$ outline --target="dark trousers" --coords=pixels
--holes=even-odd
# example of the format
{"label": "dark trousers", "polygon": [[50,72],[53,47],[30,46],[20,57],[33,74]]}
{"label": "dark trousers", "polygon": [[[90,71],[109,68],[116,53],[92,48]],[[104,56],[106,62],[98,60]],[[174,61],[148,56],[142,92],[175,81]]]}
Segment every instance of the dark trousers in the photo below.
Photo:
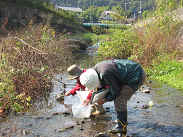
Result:
{"label": "dark trousers", "polygon": [[[114,101],[115,108],[116,112],[127,111],[127,102],[132,96],[136,91],[135,91],[130,87],[128,85],[124,85],[121,90],[120,93],[120,94]],[[142,81],[139,85],[139,89],[140,87],[145,81],[145,79],[146,75],[144,71],[142,74]]]}

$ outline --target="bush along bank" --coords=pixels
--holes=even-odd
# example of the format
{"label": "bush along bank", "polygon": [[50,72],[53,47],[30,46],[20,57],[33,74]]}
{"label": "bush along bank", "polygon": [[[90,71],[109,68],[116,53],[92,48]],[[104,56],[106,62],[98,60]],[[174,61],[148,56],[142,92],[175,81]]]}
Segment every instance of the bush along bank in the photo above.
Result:
{"label": "bush along bank", "polygon": [[40,99],[47,96],[50,91],[51,87],[51,82],[52,76],[56,73],[60,73],[64,71],[69,65],[73,64],[76,59],[75,55],[73,53],[73,43],[70,43],[68,39],[63,34],[56,35],[55,30],[47,25],[33,25],[29,24],[25,29],[15,32],[4,38],[1,38],[0,45],[0,76],[1,74],[0,83],[0,115],[6,113],[13,111],[17,112],[24,111],[28,111],[37,99]]}
{"label": "bush along bank", "polygon": [[23,70],[17,70],[13,67],[7,62],[7,58],[5,56],[1,56],[0,69],[0,73],[1,77],[0,82],[0,116],[5,114],[5,115],[12,111],[16,112],[25,111],[29,110],[29,109],[32,105],[32,104],[35,100],[36,99],[41,98],[46,95],[50,91],[51,85],[50,81],[43,73],[31,70],[32,69],[21,71]]}

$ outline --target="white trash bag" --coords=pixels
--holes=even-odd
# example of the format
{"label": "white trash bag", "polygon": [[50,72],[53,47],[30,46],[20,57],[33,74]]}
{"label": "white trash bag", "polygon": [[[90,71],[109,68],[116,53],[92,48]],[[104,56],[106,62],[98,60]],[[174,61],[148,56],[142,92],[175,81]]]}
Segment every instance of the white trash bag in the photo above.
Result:
{"label": "white trash bag", "polygon": [[76,95],[79,99],[80,100],[76,103],[72,105],[72,108],[73,116],[77,118],[89,118],[91,114],[91,110],[92,108],[90,104],[86,106],[82,105],[83,101],[87,98],[87,96],[89,93],[89,91],[78,91]]}

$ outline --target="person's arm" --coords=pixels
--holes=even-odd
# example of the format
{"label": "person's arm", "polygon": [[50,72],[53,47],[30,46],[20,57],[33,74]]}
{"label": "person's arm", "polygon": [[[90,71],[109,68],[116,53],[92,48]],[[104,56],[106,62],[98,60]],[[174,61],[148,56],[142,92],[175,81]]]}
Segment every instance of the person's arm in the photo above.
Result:
{"label": "person's arm", "polygon": [[69,91],[65,93],[65,96],[74,95],[76,94],[76,91],[80,90],[81,87],[80,84],[77,83],[75,87]]}
{"label": "person's arm", "polygon": [[[93,92],[95,91],[93,90],[91,90],[88,95],[86,99],[83,104],[86,105],[88,105],[91,101]],[[104,100],[106,99],[104,98],[100,100],[96,103],[103,104],[107,101]],[[97,91],[101,91],[100,90],[102,91],[103,89],[108,90],[109,86],[105,86],[105,87],[97,89]]]}
{"label": "person's arm", "polygon": [[91,90],[88,95],[87,98],[89,100],[91,100],[93,90]]}
{"label": "person's arm", "polygon": [[88,105],[90,103],[92,95],[93,90],[91,90],[87,96],[87,98],[83,101],[83,105]]}
{"label": "person's arm", "polygon": [[77,83],[75,87],[72,89],[70,91],[71,94],[74,95],[77,93],[75,92],[81,89],[81,88],[80,84]]}
{"label": "person's arm", "polygon": [[[75,87],[69,91],[65,93],[65,96],[74,95],[77,93],[75,92],[81,90],[79,89],[85,90],[85,87],[82,85],[81,84],[79,78],[75,79],[77,80],[76,84],[77,83]],[[81,70],[84,72],[86,72],[86,69]]]}

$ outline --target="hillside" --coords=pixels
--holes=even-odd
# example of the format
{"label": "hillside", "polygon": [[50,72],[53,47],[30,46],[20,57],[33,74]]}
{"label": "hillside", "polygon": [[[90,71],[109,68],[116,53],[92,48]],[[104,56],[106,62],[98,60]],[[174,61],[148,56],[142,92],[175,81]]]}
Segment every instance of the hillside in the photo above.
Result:
{"label": "hillside", "polygon": [[46,2],[42,2],[38,0],[31,0],[33,1],[27,0],[18,0],[20,1],[14,0],[7,0],[5,1],[0,1],[0,21],[1,27],[0,32],[4,34],[4,33],[26,27],[29,24],[33,24],[31,25],[38,24],[46,24],[54,28],[55,28],[56,32],[66,33],[67,32],[74,32],[72,33],[85,31],[79,23],[75,15],[75,13],[71,13],[63,11],[58,11],[51,5]]}

